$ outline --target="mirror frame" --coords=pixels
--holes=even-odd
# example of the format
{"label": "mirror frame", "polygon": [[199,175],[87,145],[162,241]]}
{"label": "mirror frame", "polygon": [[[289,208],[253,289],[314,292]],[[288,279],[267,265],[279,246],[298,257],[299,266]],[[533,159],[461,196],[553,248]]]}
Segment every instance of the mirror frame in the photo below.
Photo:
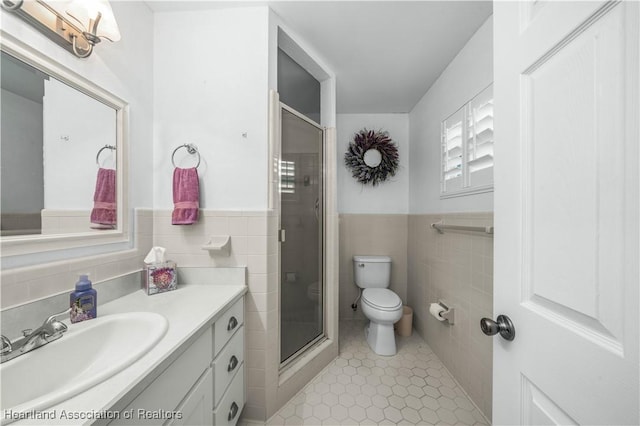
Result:
{"label": "mirror frame", "polygon": [[128,160],[125,154],[128,150],[128,120],[129,106],[127,102],[68,68],[27,45],[4,31],[0,29],[0,50],[16,58],[41,71],[100,102],[114,109],[116,113],[116,154],[117,226],[116,230],[90,231],[80,233],[58,234],[39,234],[4,237],[0,237],[0,257],[14,256],[56,250],[60,250],[99,245],[128,242],[129,234],[128,192],[125,187],[128,177]]}

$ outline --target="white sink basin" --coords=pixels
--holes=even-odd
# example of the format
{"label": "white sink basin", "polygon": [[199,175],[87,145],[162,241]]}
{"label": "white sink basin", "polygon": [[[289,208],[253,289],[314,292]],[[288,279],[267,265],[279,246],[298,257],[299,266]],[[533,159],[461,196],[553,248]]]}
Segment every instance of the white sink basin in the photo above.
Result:
{"label": "white sink basin", "polygon": [[[144,312],[136,312],[110,315],[79,323],[69,325],[69,329],[60,339],[4,363],[0,365],[1,390],[0,406],[3,413],[10,409],[13,413],[45,409],[77,395],[114,375],[130,365],[141,357],[163,337],[168,328],[168,321],[160,314]],[[12,421],[2,415],[2,425]]]}

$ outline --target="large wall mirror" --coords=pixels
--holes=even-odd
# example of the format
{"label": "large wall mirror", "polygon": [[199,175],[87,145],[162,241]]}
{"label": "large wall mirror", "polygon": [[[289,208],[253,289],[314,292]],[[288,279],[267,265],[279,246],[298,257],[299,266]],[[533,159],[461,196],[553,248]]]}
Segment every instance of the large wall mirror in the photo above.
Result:
{"label": "large wall mirror", "polygon": [[3,33],[0,61],[1,101],[0,170],[1,194],[0,239],[3,256],[121,241],[127,238],[127,222],[125,188],[126,173],[124,130],[126,106],[125,102],[78,75],[40,55]]}

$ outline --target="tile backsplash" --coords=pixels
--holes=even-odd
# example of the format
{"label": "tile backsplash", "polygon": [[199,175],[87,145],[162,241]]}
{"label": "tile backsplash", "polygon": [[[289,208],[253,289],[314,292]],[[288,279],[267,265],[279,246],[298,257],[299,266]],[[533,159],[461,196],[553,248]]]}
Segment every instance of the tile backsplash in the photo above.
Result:
{"label": "tile backsplash", "polygon": [[[69,290],[25,304],[2,310],[0,315],[1,334],[11,339],[21,336],[21,331],[25,329],[35,329],[41,325],[43,321],[51,315],[61,312],[69,308],[69,295],[73,286],[70,286]],[[128,274],[98,283],[93,286],[98,293],[98,313],[101,305],[140,289],[141,279],[141,272],[133,272]],[[59,317],[63,319],[68,319],[68,315]]]}
{"label": "tile backsplash", "polygon": [[135,209],[134,247],[128,250],[67,260],[53,262],[32,266],[9,269],[2,269],[0,277],[0,308],[2,309],[35,301],[60,293],[70,291],[73,287],[80,274],[89,274],[91,281],[97,284],[121,276],[140,271],[142,267],[144,257],[151,247],[153,239],[153,211],[145,209]]}

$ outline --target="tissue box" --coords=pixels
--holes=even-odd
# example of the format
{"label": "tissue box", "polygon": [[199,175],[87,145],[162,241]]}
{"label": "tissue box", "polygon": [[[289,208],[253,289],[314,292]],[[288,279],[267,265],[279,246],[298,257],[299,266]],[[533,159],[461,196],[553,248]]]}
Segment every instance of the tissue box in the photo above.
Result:
{"label": "tissue box", "polygon": [[178,281],[177,276],[177,266],[175,262],[171,261],[162,262],[149,264],[145,264],[144,272],[145,276],[145,289],[148,295],[174,290],[177,288]]}

